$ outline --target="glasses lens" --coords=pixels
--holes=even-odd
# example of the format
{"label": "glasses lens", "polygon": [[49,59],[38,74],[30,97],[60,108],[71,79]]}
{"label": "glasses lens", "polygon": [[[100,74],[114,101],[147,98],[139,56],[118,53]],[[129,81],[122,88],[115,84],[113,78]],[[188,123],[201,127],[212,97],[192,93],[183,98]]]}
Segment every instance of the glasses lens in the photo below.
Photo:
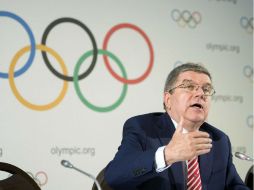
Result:
{"label": "glasses lens", "polygon": [[215,92],[215,91],[211,84],[207,84],[203,86],[200,86],[197,84],[190,81],[184,81],[183,83],[169,90],[169,92],[171,92],[175,89],[178,88],[182,88],[188,90],[189,92],[193,92],[194,90],[198,90],[199,87],[201,88],[204,94],[204,95],[208,96],[212,96]]}
{"label": "glasses lens", "polygon": [[212,86],[210,85],[205,85],[207,86],[203,86],[202,89],[205,95],[210,96],[214,94],[214,90]]}

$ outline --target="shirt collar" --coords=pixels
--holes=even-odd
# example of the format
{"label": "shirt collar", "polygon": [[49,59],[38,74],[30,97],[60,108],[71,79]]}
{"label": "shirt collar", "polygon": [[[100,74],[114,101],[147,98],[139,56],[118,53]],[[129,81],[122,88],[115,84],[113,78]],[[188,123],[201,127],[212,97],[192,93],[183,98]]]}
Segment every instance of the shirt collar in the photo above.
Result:
{"label": "shirt collar", "polygon": [[[174,119],[171,118],[171,119],[173,123],[175,128],[177,128],[178,124],[177,123]],[[188,132],[184,127],[183,129],[183,133],[188,133]]]}

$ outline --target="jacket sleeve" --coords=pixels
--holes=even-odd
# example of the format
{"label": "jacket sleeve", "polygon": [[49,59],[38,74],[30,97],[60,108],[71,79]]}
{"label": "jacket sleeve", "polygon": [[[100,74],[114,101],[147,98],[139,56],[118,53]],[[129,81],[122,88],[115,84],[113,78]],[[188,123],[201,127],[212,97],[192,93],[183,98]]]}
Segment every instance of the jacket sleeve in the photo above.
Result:
{"label": "jacket sleeve", "polygon": [[156,153],[157,148],[149,148],[149,151],[146,147],[146,139],[147,139],[145,131],[140,126],[134,118],[130,119],[124,124],[122,141],[114,158],[107,166],[105,170],[105,179],[110,186],[114,189],[119,189],[123,190],[128,189],[133,189],[144,182],[158,174],[156,173],[154,165],[155,151]]}

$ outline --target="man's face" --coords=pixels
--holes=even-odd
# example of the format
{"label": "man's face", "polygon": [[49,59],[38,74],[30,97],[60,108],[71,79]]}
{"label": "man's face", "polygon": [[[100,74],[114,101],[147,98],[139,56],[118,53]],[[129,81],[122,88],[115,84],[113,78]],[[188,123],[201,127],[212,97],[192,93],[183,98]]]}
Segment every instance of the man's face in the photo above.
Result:
{"label": "man's face", "polygon": [[175,87],[187,82],[187,83],[198,84],[197,88],[191,91],[190,89],[186,88],[175,88],[171,94],[167,92],[164,95],[164,102],[166,106],[167,111],[174,120],[178,123],[182,117],[186,125],[198,124],[201,125],[207,118],[210,106],[210,96],[205,96],[201,86],[211,85],[211,81],[209,77],[205,74],[191,71],[187,71],[180,74],[174,86]]}

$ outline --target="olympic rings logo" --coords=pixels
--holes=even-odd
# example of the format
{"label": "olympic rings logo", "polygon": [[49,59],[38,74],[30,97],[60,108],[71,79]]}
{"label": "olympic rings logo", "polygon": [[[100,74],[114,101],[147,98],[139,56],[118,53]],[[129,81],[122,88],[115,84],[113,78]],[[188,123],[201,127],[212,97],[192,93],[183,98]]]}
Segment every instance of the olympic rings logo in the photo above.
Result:
{"label": "olympic rings logo", "polygon": [[196,11],[191,13],[191,12],[187,10],[181,11],[177,9],[175,9],[171,11],[171,17],[174,21],[178,23],[179,26],[183,27],[188,26],[190,28],[196,28],[199,23],[200,25],[202,18],[200,13]]}
{"label": "olympic rings logo", "polygon": [[35,174],[35,175],[31,172],[27,172],[27,174],[29,174],[32,179],[41,187],[47,184],[48,180],[48,176],[47,175],[44,171],[40,171]]}
{"label": "olympic rings logo", "polygon": [[249,115],[246,119],[247,126],[250,128],[253,128],[253,115]]}
{"label": "olympic rings logo", "polygon": [[250,82],[254,83],[253,82],[253,67],[249,65],[245,65],[243,68],[243,75],[250,80]]}
{"label": "olympic rings logo", "polygon": [[175,68],[185,63],[181,61],[177,61],[174,63],[174,67],[172,68]]}
{"label": "olympic rings logo", "polygon": [[[57,19],[48,25],[43,34],[41,44],[36,44],[34,36],[28,24],[19,16],[13,13],[5,11],[0,11],[0,17],[7,17],[16,21],[24,28],[28,35],[30,43],[30,45],[22,48],[15,54],[11,62],[8,73],[0,72],[0,78],[8,79],[12,92],[20,103],[29,108],[34,110],[41,111],[47,110],[52,108],[59,104],[63,100],[68,88],[68,82],[72,81],[74,84],[75,90],[82,103],[92,110],[99,112],[106,112],[111,111],[119,106],[123,101],[127,92],[127,84],[136,84],[141,82],[147,78],[151,71],[154,63],[154,50],[149,38],[143,30],[134,24],[126,23],[122,23],[114,26],[107,32],[102,45],[102,49],[98,49],[96,41],[90,29],[83,23],[77,19],[66,17]],[[27,71],[31,66],[35,57],[36,50],[41,50],[43,59],[48,69],[57,77],[63,80],[63,85],[61,91],[55,100],[45,105],[40,105],[32,103],[25,99],[19,92],[16,86],[14,78],[18,77]],[[138,33],[145,41],[148,47],[149,53],[150,53],[148,66],[143,74],[136,78],[130,79],[128,77],[125,69],[121,61],[113,53],[108,50],[108,46],[111,36],[116,32],[123,29],[130,29]],[[73,76],[69,76],[65,63],[61,57],[56,51],[46,45],[48,36],[53,28],[62,23],[71,23],[77,25],[86,32],[92,43],[92,50],[90,50],[81,55],[76,64],[74,69]],[[113,104],[103,107],[92,104],[84,97],[80,88],[79,81],[87,77],[94,69],[98,55],[102,55],[106,67],[112,76],[123,84],[121,95]],[[29,52],[29,57],[23,67],[15,71],[15,68],[19,59],[27,52]],[[91,64],[86,71],[81,74],[79,72],[81,66],[87,58],[92,56]],[[62,72],[57,71],[52,65],[48,58],[48,53],[55,58],[59,64]],[[115,62],[120,69],[121,75],[117,74],[112,67],[108,58]]]}
{"label": "olympic rings logo", "polygon": [[240,19],[240,23],[241,27],[247,31],[248,33],[252,34],[253,32],[253,17],[249,18],[248,18],[244,16],[243,15]]}

